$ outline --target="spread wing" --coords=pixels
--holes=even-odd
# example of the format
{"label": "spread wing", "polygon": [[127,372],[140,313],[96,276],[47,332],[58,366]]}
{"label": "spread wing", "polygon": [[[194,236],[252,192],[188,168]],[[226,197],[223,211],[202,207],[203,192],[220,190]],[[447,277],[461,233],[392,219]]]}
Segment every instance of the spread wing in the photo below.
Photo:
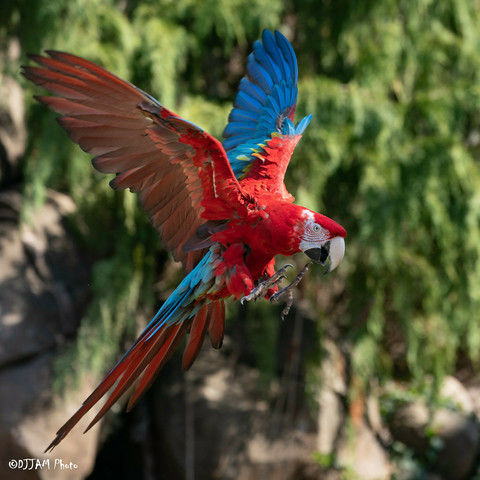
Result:
{"label": "spread wing", "polygon": [[287,194],[283,184],[284,175],[294,148],[311,119],[311,115],[306,117],[296,125],[293,124],[297,95],[297,83],[298,73],[296,57],[292,47],[285,37],[279,32],[272,33],[266,30],[262,34],[262,42],[256,40],[253,51],[248,58],[246,77],[242,78],[227,125],[223,134],[225,138],[223,144],[234,173],[239,180],[249,178],[261,181],[265,189]]}
{"label": "spread wing", "polygon": [[54,93],[56,97],[36,97],[43,103],[60,115],[58,121],[73,141],[85,151],[95,156],[93,166],[102,173],[116,173],[110,185],[116,189],[128,189],[138,193],[141,204],[175,258],[191,268],[195,252],[185,252],[183,246],[207,220],[218,221],[228,218],[231,205],[243,195],[220,142],[195,125],[184,120],[165,108],[149,95],[97,65],[79,57],[62,52],[48,51],[50,58],[34,55],[30,57],[41,66],[26,66],[23,72],[26,78]]}

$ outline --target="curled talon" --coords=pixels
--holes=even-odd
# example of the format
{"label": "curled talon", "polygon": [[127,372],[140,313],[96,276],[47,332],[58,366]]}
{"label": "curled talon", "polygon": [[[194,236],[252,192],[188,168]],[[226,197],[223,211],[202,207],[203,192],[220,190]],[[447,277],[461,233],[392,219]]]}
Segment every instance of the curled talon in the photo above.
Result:
{"label": "curled talon", "polygon": [[282,312],[281,317],[283,321],[288,314],[293,303],[293,289],[298,286],[303,277],[308,270],[309,266],[314,262],[308,262],[297,275],[295,279],[288,285],[281,290],[273,294],[270,298],[270,303],[276,303],[280,301],[283,297],[287,296],[286,304]]}
{"label": "curled talon", "polygon": [[256,287],[252,289],[250,293],[240,299],[240,303],[243,305],[245,301],[249,301],[258,299],[266,294],[268,290],[278,285],[286,277],[285,273],[288,267],[294,268],[292,264],[286,264],[278,270],[270,277],[259,283]]}
{"label": "curled talon", "polygon": [[286,316],[287,316],[293,303],[293,294],[290,290],[287,302],[283,310],[282,309],[281,317],[282,321],[284,321]]}

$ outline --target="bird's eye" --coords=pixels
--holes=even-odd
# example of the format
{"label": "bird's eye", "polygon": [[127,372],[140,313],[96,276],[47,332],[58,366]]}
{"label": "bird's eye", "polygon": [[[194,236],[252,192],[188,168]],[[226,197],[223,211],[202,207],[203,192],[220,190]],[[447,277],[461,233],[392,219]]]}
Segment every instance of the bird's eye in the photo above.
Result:
{"label": "bird's eye", "polygon": [[315,223],[313,226],[314,233],[315,232],[319,232],[321,228],[320,225],[319,225]]}

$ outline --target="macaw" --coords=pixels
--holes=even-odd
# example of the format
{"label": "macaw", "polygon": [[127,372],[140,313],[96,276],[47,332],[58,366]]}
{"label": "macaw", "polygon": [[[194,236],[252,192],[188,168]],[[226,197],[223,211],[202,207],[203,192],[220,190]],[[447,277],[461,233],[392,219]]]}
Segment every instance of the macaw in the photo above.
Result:
{"label": "macaw", "polygon": [[275,256],[304,252],[315,262],[325,265],[327,272],[335,269],[344,256],[346,230],[332,219],[294,203],[284,184],[284,175],[294,149],[311,119],[310,115],[293,124],[297,95],[297,61],[292,46],[280,32],[263,31],[262,41],[256,41],[248,59],[246,76],[242,78],[224,133],[225,139],[222,143],[194,124],[179,117],[148,94],[90,61],[61,51],[47,51],[48,56],[30,55],[39,66],[25,66],[22,72],[26,78],[56,95],[36,97],[40,102],[59,114],[58,122],[72,140],[93,156],[92,165],[102,173],[116,175],[109,184],[116,190],[128,189],[138,193],[139,201],[175,259],[183,263],[187,275],[158,311],[132,346],[108,373],[79,409],[59,430],[46,451],[51,451],[98,401],[109,393],[106,402],[85,431],[96,424],[120,396],[138,380],[127,406],[130,410],[154,380],[181,340],[188,334],[182,365],[187,370],[197,356],[207,332],[214,348],[220,348],[224,336],[225,314],[224,301],[229,297],[246,301],[263,297],[274,299],[291,292],[307,268],[307,264],[293,284],[278,292],[278,286],[286,267],[275,272]]}

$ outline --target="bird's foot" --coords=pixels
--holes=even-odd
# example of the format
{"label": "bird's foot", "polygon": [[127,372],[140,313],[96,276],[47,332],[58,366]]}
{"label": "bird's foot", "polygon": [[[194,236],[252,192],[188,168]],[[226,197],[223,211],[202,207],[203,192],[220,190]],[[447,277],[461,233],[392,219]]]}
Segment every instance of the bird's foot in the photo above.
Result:
{"label": "bird's foot", "polygon": [[292,264],[286,264],[272,275],[272,276],[259,283],[256,287],[252,289],[250,293],[240,299],[241,305],[246,301],[256,300],[261,297],[265,295],[269,289],[273,288],[279,284],[282,279],[286,278],[285,273],[288,267],[294,268]]}
{"label": "bird's foot", "polygon": [[270,303],[276,303],[280,301],[286,297],[286,304],[281,315],[283,321],[288,314],[293,303],[293,289],[297,287],[300,282],[307,271],[312,262],[308,262],[302,269],[291,283],[282,289],[275,293],[270,297]]}

